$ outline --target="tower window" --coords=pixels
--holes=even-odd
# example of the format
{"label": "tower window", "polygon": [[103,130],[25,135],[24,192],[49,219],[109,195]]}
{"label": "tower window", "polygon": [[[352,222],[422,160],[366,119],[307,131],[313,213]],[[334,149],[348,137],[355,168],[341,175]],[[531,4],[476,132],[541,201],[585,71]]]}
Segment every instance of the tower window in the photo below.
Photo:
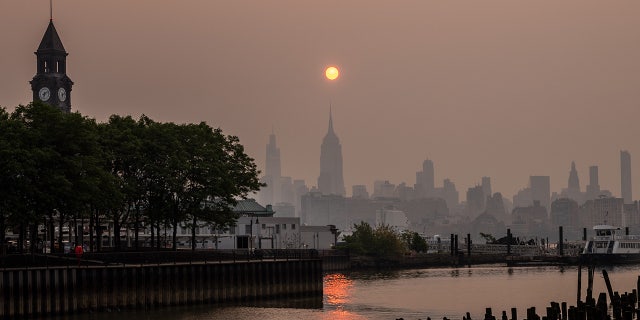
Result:
{"label": "tower window", "polygon": [[47,73],[49,72],[48,65],[47,61],[44,61],[44,72]]}
{"label": "tower window", "polygon": [[56,61],[56,71],[54,72],[59,73],[60,71],[60,62],[58,61]]}

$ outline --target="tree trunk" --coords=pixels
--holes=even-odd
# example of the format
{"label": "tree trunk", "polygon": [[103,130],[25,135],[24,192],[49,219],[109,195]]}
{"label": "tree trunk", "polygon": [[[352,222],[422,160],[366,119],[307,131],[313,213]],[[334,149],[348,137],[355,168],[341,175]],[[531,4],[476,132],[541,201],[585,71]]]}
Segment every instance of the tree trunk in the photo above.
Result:
{"label": "tree trunk", "polygon": [[191,243],[192,251],[195,251],[196,249],[196,233],[197,221],[195,217],[194,217],[192,221],[191,234]]}
{"label": "tree trunk", "polygon": [[177,251],[177,227],[178,223],[177,219],[173,219],[172,224],[172,249],[173,251]]}
{"label": "tree trunk", "polygon": [[119,211],[115,211],[113,216],[114,232],[114,241],[115,251],[121,251],[120,230],[120,219],[121,215]]}
{"label": "tree trunk", "polygon": [[0,218],[0,255],[5,255],[7,254],[5,238],[6,238],[6,220],[4,215],[3,214]]}
{"label": "tree trunk", "polygon": [[139,237],[140,213],[140,209],[139,205],[136,205],[135,219],[134,226],[134,234],[135,232],[134,239],[135,243],[134,244],[136,251],[139,250]]}
{"label": "tree trunk", "polygon": [[36,253],[37,241],[37,223],[36,223],[29,225],[30,233],[30,244],[29,249],[31,254],[32,254]]}
{"label": "tree trunk", "polygon": [[62,252],[64,251],[63,242],[63,219],[64,221],[62,214],[60,214],[59,219],[60,219],[59,221],[58,228],[59,226],[58,235],[58,245],[60,252]]}
{"label": "tree trunk", "polygon": [[18,246],[17,250],[19,253],[23,253],[24,241],[25,235],[24,224],[22,223],[20,223],[19,228],[19,234],[17,246]]}
{"label": "tree trunk", "polygon": [[89,223],[89,247],[92,252],[95,250],[94,237],[94,215],[95,213],[93,209],[90,210]]}

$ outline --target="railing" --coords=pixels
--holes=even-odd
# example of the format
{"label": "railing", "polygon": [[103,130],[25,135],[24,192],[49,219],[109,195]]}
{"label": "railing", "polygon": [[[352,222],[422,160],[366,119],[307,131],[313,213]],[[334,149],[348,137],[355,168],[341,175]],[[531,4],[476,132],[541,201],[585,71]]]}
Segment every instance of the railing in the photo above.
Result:
{"label": "railing", "polygon": [[74,254],[13,254],[0,256],[0,268],[49,267],[64,266],[68,267],[98,265],[137,265],[207,263],[215,263],[263,260],[298,260],[319,259],[323,256],[346,255],[343,251],[335,250],[326,250],[320,251],[313,249],[256,249],[250,250],[246,249],[228,250],[212,249],[208,250],[149,251],[145,252],[96,252],[84,253],[79,260]]}

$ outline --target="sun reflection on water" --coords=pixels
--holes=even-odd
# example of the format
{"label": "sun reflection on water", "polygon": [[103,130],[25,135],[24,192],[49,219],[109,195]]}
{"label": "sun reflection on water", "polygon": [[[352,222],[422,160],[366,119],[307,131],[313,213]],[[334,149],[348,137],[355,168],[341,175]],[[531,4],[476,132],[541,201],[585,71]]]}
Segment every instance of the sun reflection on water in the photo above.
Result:
{"label": "sun reflection on water", "polygon": [[339,273],[334,273],[325,275],[324,280],[324,289],[325,307],[327,308],[323,316],[324,319],[351,320],[356,320],[365,319],[367,318],[344,309],[344,307],[352,302],[351,294],[354,281],[350,279],[343,274]]}
{"label": "sun reflection on water", "polygon": [[327,304],[340,308],[349,302],[349,296],[350,290],[353,285],[353,280],[349,279],[343,274],[337,273],[329,274],[324,277],[324,288],[325,300]]}

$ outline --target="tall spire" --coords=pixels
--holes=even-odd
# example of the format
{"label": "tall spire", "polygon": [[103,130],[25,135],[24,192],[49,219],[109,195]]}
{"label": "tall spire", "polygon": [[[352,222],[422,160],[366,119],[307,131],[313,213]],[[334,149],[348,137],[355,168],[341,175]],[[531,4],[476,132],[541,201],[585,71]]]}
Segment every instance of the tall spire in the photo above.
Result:
{"label": "tall spire", "polygon": [[330,108],[329,121],[329,125],[328,132],[330,133],[334,133],[332,117],[332,107],[330,103]]}

